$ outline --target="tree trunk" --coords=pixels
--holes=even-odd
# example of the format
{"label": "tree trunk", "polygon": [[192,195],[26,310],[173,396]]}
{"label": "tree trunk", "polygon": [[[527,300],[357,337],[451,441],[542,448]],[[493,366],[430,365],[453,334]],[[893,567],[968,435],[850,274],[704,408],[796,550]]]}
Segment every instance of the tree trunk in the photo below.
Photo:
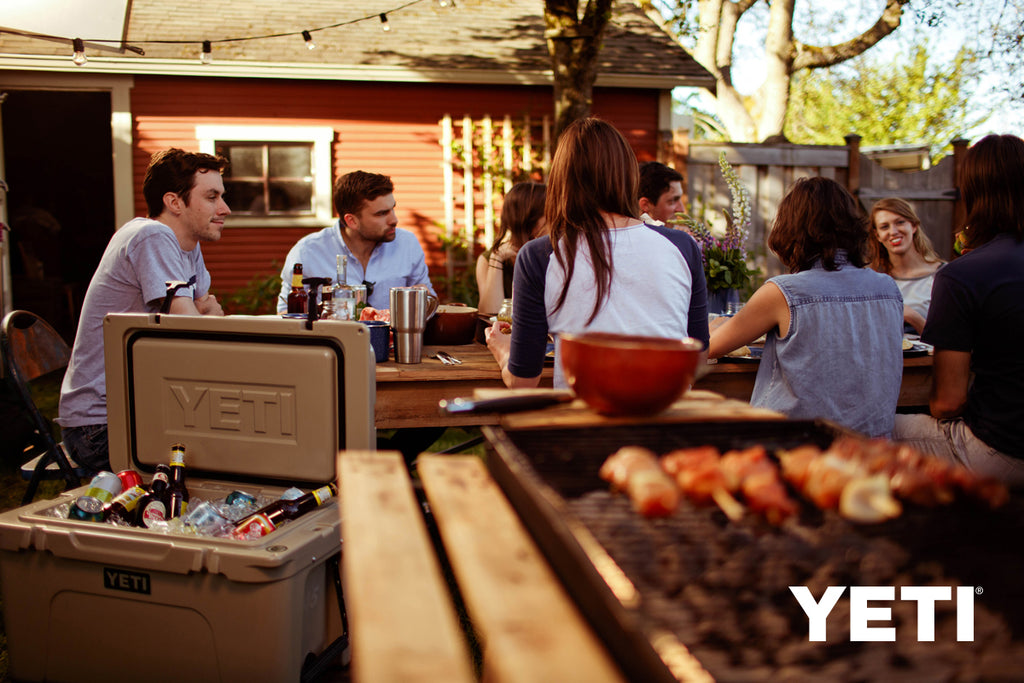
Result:
{"label": "tree trunk", "polygon": [[593,85],[597,75],[597,60],[600,50],[603,33],[610,19],[612,0],[587,0],[583,18],[579,19],[579,0],[545,0],[545,36],[552,61],[554,96],[554,136],[556,141],[565,127],[575,120],[588,116],[591,110]]}
{"label": "tree trunk", "polygon": [[790,85],[794,55],[793,22],[793,15],[795,0],[775,0],[771,5],[769,22],[765,45],[765,57],[766,77],[761,89],[761,110],[756,122],[758,138],[762,140],[771,140],[776,142],[784,140],[783,132],[789,100]]}

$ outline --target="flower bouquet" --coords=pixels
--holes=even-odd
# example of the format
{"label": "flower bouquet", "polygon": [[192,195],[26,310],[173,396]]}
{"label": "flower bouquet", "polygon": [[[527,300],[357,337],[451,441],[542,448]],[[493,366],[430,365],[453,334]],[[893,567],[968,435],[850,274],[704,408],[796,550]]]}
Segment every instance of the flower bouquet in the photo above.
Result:
{"label": "flower bouquet", "polygon": [[677,213],[675,223],[682,226],[693,236],[700,246],[709,296],[709,301],[719,293],[724,295],[729,289],[738,303],[738,291],[749,286],[755,271],[748,266],[746,246],[751,220],[750,196],[727,159],[724,151],[719,156],[719,164],[731,194],[732,211],[721,210],[727,225],[723,236],[714,235],[705,221],[684,213]]}

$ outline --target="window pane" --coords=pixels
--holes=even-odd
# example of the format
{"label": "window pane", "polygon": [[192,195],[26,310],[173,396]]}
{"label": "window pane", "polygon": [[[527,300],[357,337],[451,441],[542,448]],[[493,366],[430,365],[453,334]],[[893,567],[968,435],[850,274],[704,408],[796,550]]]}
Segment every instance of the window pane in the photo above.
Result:
{"label": "window pane", "polygon": [[265,213],[263,189],[263,183],[259,182],[242,181],[232,180],[225,178],[225,200],[232,211],[242,213]]}
{"label": "window pane", "polygon": [[311,155],[312,149],[311,145],[271,145],[269,152],[270,177],[277,177],[304,178],[311,176]]}
{"label": "window pane", "polygon": [[298,181],[270,181],[270,211],[275,212],[302,213],[312,213],[313,188],[311,183]]}
{"label": "window pane", "polygon": [[262,145],[242,145],[230,144],[219,147],[218,152],[228,158],[231,163],[226,176],[231,177],[260,177],[264,176]]}

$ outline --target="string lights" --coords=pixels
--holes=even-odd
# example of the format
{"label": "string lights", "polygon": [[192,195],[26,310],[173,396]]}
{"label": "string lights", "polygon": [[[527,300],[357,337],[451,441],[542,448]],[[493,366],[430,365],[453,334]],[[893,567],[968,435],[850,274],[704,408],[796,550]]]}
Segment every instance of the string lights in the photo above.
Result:
{"label": "string lights", "polygon": [[75,65],[80,66],[84,65],[87,61],[84,49],[84,41],[78,37],[72,40],[73,50],[73,56],[72,60]]}
{"label": "string lights", "polygon": [[[456,0],[410,0],[403,4],[386,11],[328,25],[296,31],[264,35],[201,40],[152,40],[132,41],[137,44],[129,44],[123,40],[66,38],[60,36],[46,35],[5,29],[5,33],[11,33],[27,37],[71,42],[73,47],[73,62],[80,67],[87,62],[84,45],[88,42],[90,46],[101,49],[128,50],[141,55],[145,54],[144,50],[137,45],[154,44],[173,44],[182,45],[197,44],[201,46],[200,61],[205,66],[213,63],[212,48],[213,43],[243,42],[300,35],[309,50],[317,49],[318,45],[312,38],[312,33],[354,24],[373,19],[379,19],[382,31],[389,33],[393,30],[387,16],[424,2],[429,2],[434,9],[444,11],[456,9]],[[114,49],[106,44],[119,46]]]}

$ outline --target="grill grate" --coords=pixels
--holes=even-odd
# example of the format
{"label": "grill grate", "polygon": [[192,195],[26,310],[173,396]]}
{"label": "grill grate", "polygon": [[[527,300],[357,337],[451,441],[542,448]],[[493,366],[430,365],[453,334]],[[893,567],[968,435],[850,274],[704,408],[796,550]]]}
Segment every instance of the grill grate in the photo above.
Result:
{"label": "grill grate", "polygon": [[[752,514],[732,523],[719,510],[684,504],[671,518],[647,521],[635,513],[624,496],[611,493],[596,472],[606,457],[623,445],[643,445],[662,455],[672,449],[711,443],[724,450],[760,443],[773,450],[809,443],[826,446],[836,433],[825,423],[795,421],[634,426],[578,430],[556,429],[487,432],[497,459],[491,469],[579,603],[600,602],[586,592],[608,590],[580,578],[594,574],[562,526],[567,519],[580,522],[614,560],[640,593],[639,605],[587,614],[619,660],[629,659],[621,644],[631,632],[652,633],[661,628],[673,633],[717,680],[766,680],[781,676],[801,680],[946,680],[1024,670],[1024,583],[1019,579],[1024,557],[1018,543],[1024,532],[1024,507],[1019,499],[994,512],[967,501],[929,510],[908,505],[901,517],[881,525],[860,526],[806,504],[797,518],[776,529]],[[956,642],[956,613],[952,602],[937,605],[934,643],[917,643],[917,603],[892,602],[892,623],[871,626],[896,626],[896,643],[850,642],[849,592],[838,602],[827,622],[828,642],[809,643],[807,618],[788,589],[792,585],[805,585],[819,598],[828,585],[960,585],[981,586],[984,593],[975,599],[975,642]]]}

